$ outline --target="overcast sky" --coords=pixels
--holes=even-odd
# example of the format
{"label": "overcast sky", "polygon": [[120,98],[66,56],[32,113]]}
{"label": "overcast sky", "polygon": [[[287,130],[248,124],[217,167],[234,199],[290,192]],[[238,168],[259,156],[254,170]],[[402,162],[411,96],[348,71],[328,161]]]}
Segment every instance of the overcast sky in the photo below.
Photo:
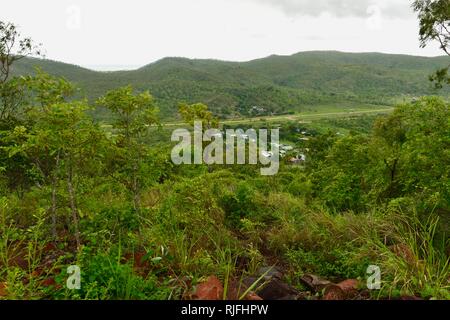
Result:
{"label": "overcast sky", "polygon": [[138,67],[168,56],[179,56],[193,58],[211,58],[236,61],[244,61],[276,54],[286,55],[309,50],[337,50],[351,52],[378,52],[433,56],[441,55],[437,43],[424,49],[419,48],[417,19],[410,7],[412,0],[129,0],[20,0],[1,3],[0,20],[14,22],[20,26],[23,34],[43,43],[47,58],[101,70],[111,70]]}

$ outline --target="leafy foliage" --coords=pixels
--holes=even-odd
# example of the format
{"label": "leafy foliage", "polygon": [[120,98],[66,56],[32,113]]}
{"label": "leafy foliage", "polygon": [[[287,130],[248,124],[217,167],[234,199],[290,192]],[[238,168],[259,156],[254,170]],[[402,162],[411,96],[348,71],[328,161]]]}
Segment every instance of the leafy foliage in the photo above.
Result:
{"label": "leafy foliage", "polygon": [[[419,30],[421,45],[423,48],[431,41],[435,41],[439,42],[440,48],[450,57],[450,4],[445,0],[414,0],[413,7],[418,14],[420,22],[420,32]],[[442,84],[445,83],[450,84],[450,78],[447,73],[450,66],[448,66],[437,71],[434,75],[430,77],[430,80],[435,81],[437,87],[442,89]]]}

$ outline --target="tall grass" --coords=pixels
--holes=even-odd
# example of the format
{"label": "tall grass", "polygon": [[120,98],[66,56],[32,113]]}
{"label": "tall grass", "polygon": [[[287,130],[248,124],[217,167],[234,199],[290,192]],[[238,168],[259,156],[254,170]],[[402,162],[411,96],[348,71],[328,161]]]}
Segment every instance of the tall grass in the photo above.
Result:
{"label": "tall grass", "polygon": [[439,217],[432,213],[425,219],[420,219],[416,212],[411,212],[407,214],[403,212],[394,214],[393,221],[393,232],[392,236],[397,244],[389,246],[381,242],[374,243],[380,253],[380,260],[382,271],[386,276],[389,281],[384,281],[384,285],[382,291],[386,293],[390,296],[403,295],[418,295],[424,298],[441,299],[450,299],[450,259],[445,252],[445,243],[436,243],[436,232],[439,221]]}

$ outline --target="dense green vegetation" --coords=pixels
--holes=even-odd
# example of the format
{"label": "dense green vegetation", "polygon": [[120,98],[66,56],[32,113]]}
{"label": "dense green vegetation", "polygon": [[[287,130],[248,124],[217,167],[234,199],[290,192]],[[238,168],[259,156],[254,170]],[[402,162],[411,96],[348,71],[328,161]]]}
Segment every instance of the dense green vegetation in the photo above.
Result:
{"label": "dense green vegetation", "polygon": [[[428,75],[448,64],[445,57],[432,58],[372,53],[306,52],[288,56],[271,56],[263,59],[242,63],[207,60],[192,60],[181,58],[167,58],[133,71],[107,72],[96,72],[71,65],[51,61],[26,58],[19,61],[13,67],[14,75],[33,75],[35,65],[39,66],[45,71],[51,74],[64,77],[82,89],[77,95],[94,101],[109,90],[122,86],[131,85],[139,91],[149,90],[154,96],[161,110],[161,118],[175,118],[178,102],[194,103],[205,102],[217,116],[224,118],[239,116],[254,116],[286,113],[303,111],[315,105],[330,103],[370,103],[376,105],[390,105],[399,99],[409,99],[423,95],[437,93],[427,79]],[[96,116],[107,120],[111,115],[103,109],[97,109]],[[438,93],[447,96],[450,91],[446,89]]]}
{"label": "dense green vegetation", "polygon": [[[189,298],[198,282],[212,273],[228,284],[255,273],[259,267],[275,263],[283,266],[285,280],[298,289],[304,290],[299,278],[306,273],[313,273],[337,281],[352,277],[365,281],[367,265],[373,264],[381,266],[383,283],[382,290],[371,292],[373,298],[417,295],[426,298],[449,298],[449,262],[448,219],[450,207],[450,105],[438,98],[423,98],[414,103],[399,105],[391,115],[376,118],[327,120],[306,124],[291,122],[266,125],[281,126],[282,139],[302,150],[309,150],[306,165],[296,167],[284,162],[277,176],[261,177],[258,168],[250,165],[220,166],[174,166],[170,160],[171,145],[165,137],[172,130],[148,126],[157,123],[155,102],[149,93],[135,93],[129,86],[109,92],[96,103],[109,109],[114,116],[113,127],[99,126],[87,111],[91,108],[87,102],[70,99],[72,88],[66,81],[42,74],[22,79],[28,98],[23,101],[25,111],[2,119],[1,151],[0,280],[2,296],[7,298],[134,299],[172,299]],[[180,105],[180,111],[187,122],[199,117],[211,123],[211,115],[204,105]],[[68,290],[65,285],[67,266],[75,264],[82,268],[82,290]],[[302,130],[308,131],[309,141],[300,140]]]}
{"label": "dense green vegetation", "polygon": [[[450,300],[450,105],[446,99],[448,88],[440,92],[442,96],[419,96],[434,93],[425,77],[444,65],[445,59],[375,54],[349,54],[334,52],[309,52],[287,57],[275,56],[243,63],[168,58],[135,71],[102,73],[55,62],[25,58],[38,50],[30,39],[22,38],[13,24],[0,24],[0,299],[194,299],[200,285],[214,275],[223,286],[222,298],[246,299],[251,291],[260,292],[261,281],[275,265],[281,282],[296,292],[295,299],[328,299],[333,284],[317,289],[305,285],[305,277],[351,282],[352,298],[371,299],[407,297]],[[181,126],[191,128],[195,120],[200,120],[205,128],[279,129],[281,142],[291,147],[281,161],[278,175],[261,176],[260,165],[175,165],[171,159],[173,130]],[[368,266],[378,266],[381,271],[381,287],[370,291],[366,284]],[[71,265],[81,268],[81,286],[75,289],[67,287]],[[372,110],[376,113],[352,113],[351,110]],[[253,116],[234,120],[222,119],[236,116]],[[306,111],[303,119],[291,113]],[[335,118],[336,109],[347,110]],[[426,2],[417,0],[417,10]],[[397,102],[392,110],[384,106]],[[317,116],[318,109],[329,114]],[[43,68],[32,71],[36,63]],[[424,28],[423,41],[428,39]]]}

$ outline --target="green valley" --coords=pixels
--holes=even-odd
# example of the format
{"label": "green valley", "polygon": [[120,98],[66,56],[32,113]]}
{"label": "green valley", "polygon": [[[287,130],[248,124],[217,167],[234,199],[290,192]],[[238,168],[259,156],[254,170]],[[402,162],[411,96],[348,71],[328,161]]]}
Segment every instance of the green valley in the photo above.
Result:
{"label": "green valley", "polygon": [[[111,72],[97,72],[72,65],[47,60],[25,59],[18,62],[13,69],[15,75],[33,74],[36,65],[51,74],[63,77],[77,85],[81,89],[77,97],[86,97],[93,101],[109,90],[120,86],[131,85],[139,91],[149,90],[155,98],[161,110],[161,118],[170,119],[175,117],[174,112],[180,102],[193,103],[202,102],[207,104],[214,113],[221,118],[248,117],[285,114],[309,111],[321,105],[365,104],[384,105],[392,105],[396,102],[428,94],[448,95],[450,90],[436,91],[427,80],[429,75],[446,64],[446,57],[431,58],[373,53],[313,52],[304,52],[289,56],[272,56],[262,59],[241,63],[210,60],[192,60],[181,58],[166,58],[136,70]],[[109,115],[105,110],[97,109],[97,116],[103,119],[108,119]]]}

